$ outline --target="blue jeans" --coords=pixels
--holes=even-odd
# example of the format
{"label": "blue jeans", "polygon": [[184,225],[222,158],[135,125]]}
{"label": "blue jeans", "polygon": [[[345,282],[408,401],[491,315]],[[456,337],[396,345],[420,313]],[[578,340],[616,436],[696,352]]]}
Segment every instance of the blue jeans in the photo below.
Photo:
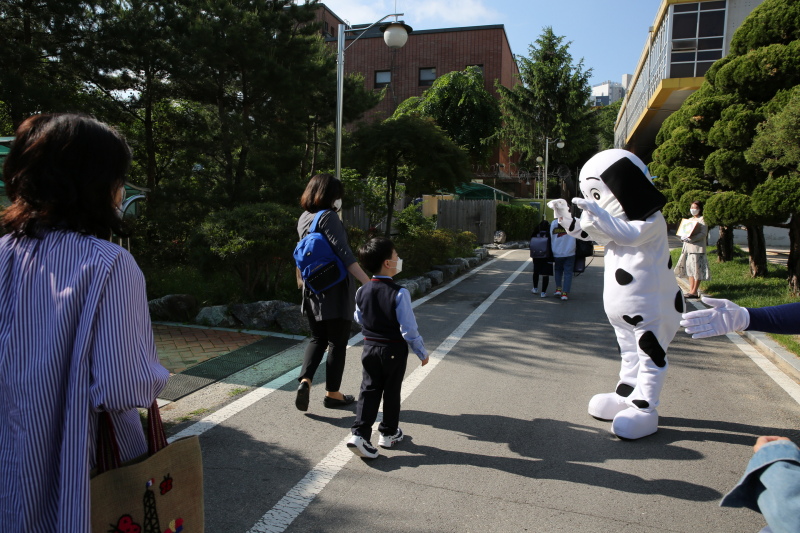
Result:
{"label": "blue jeans", "polygon": [[[563,291],[569,293],[571,289],[571,281],[572,283],[575,255],[567,257],[554,257],[554,273],[556,288],[561,287]],[[563,278],[563,286],[562,283],[562,276]]]}

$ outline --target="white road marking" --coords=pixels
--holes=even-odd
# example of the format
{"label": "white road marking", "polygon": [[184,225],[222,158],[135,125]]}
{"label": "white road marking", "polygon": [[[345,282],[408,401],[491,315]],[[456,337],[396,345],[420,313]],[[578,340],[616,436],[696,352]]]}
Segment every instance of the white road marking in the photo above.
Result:
{"label": "white road marking", "polygon": [[[734,344],[787,393],[800,405],[800,386],[789,377],[755,348],[746,341],[742,336],[737,333],[729,333],[725,336]],[[702,304],[690,302],[696,309],[706,309],[706,307]]]}
{"label": "white road marking", "polygon": [[[352,435],[348,434],[345,438],[255,524],[247,533],[279,533],[285,531],[288,527],[304,510],[354,455],[345,445]],[[405,401],[413,392],[419,384],[423,381],[493,303],[528,265],[527,260],[512,274],[441,343],[434,352],[429,355],[430,359],[428,365],[418,367],[404,381],[401,396],[401,402]]]}
{"label": "white road marking", "polygon": [[[169,438],[167,442],[172,442],[180,438],[201,434],[232,417],[295,379],[301,367],[299,366],[274,379],[199,421]],[[471,276],[510,254],[511,250],[482,265],[477,267],[439,289],[424,297],[412,302],[412,309],[445,292]],[[363,335],[357,334],[348,341],[348,348],[355,346],[363,340]],[[325,364],[327,353],[322,358],[320,365]],[[301,340],[306,337],[296,337]]]}

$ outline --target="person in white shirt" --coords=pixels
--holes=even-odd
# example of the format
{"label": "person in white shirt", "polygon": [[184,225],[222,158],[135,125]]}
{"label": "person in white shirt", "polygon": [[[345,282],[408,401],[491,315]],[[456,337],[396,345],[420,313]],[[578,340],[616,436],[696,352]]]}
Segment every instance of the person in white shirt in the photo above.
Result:
{"label": "person in white shirt", "polygon": [[576,239],[567,232],[564,228],[560,226],[558,220],[554,219],[550,226],[551,240],[551,244],[554,260],[554,273],[556,288],[555,297],[564,300],[568,300],[568,294],[571,289],[576,252]]}

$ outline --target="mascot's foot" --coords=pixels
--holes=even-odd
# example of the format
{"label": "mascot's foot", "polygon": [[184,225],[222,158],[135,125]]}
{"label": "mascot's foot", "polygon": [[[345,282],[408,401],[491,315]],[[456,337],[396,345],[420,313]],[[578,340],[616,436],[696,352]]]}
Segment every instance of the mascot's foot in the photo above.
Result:
{"label": "mascot's foot", "polygon": [[604,393],[593,396],[589,403],[588,412],[594,418],[605,421],[612,421],[618,413],[628,409],[625,398],[615,393]]}
{"label": "mascot's foot", "polygon": [[620,438],[632,440],[639,439],[652,434],[656,432],[658,428],[658,414],[656,410],[647,413],[634,408],[629,408],[617,414],[613,420],[611,430],[613,434]]}

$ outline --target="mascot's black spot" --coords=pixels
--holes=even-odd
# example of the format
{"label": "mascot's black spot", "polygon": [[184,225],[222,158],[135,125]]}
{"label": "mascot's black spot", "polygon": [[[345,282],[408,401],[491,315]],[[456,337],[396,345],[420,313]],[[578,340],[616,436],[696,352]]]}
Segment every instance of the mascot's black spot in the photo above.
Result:
{"label": "mascot's black spot", "polygon": [[574,231],[575,226],[576,222],[576,220],[577,219],[573,218],[571,223],[569,229],[570,232]]}
{"label": "mascot's black spot", "polygon": [[675,306],[676,311],[680,313],[683,313],[685,309],[685,304],[683,295],[681,291],[679,290],[676,295],[674,304]]}
{"label": "mascot's black spot", "polygon": [[668,263],[668,269],[672,270],[673,264],[672,258],[670,255]]}
{"label": "mascot's black spot", "polygon": [[666,366],[666,353],[660,345],[655,335],[651,332],[647,330],[640,338],[638,344],[640,348],[644,351],[659,368],[662,368]]}
{"label": "mascot's black spot", "polygon": [[634,388],[629,385],[622,383],[620,384],[619,384],[616,390],[616,394],[622,397],[627,397],[633,392]]}
{"label": "mascot's black spot", "polygon": [[649,407],[649,403],[647,401],[643,400],[633,400],[632,403],[638,407],[642,409],[645,409]]}
{"label": "mascot's black spot", "polygon": [[633,281],[633,276],[629,273],[623,269],[620,268],[616,270],[615,275],[616,281],[621,285],[627,285]]}
{"label": "mascot's black spot", "polygon": [[586,231],[581,231],[580,237],[583,239],[586,239],[588,237],[588,233],[584,232]]}
{"label": "mascot's black spot", "polygon": [[633,317],[631,317],[627,315],[623,315],[623,320],[627,322],[629,324],[633,326],[635,326],[640,322],[644,319],[641,315],[637,315]]}

